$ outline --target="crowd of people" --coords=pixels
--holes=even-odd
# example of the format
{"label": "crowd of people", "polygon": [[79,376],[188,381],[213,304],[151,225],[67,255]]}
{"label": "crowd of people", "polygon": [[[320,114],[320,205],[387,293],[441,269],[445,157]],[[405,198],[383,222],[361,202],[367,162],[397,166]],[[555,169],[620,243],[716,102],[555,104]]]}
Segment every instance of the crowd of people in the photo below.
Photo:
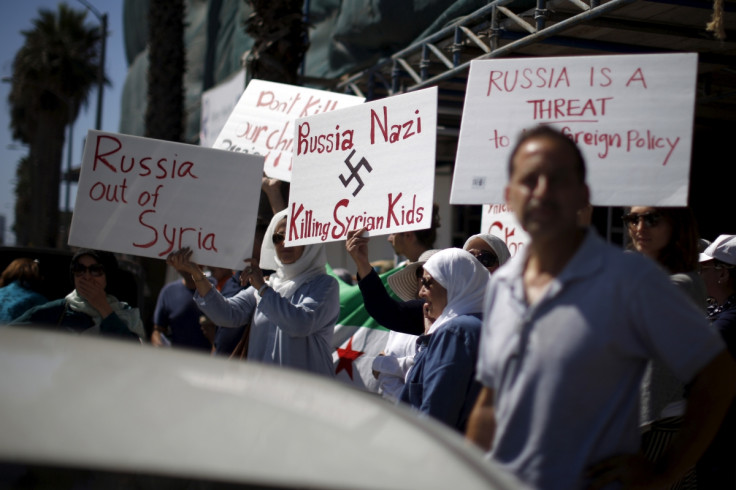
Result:
{"label": "crowd of people", "polygon": [[[589,224],[591,210],[584,158],[573,141],[547,126],[526,130],[509,158],[506,200],[531,240],[512,260],[503,239],[487,234],[471,235],[462,248],[435,249],[437,208],[429,229],[391,234],[388,238],[397,254],[407,258],[387,280],[398,299],[393,298],[368,258],[366,229],[351,230],[344,245],[356,268],[355,279],[368,314],[390,331],[384,350],[371,361],[379,395],[389,402],[405,405],[454,429],[488,453],[489,457],[534,489],[606,488],[616,482],[626,488],[736,488],[736,362],[736,235],[721,235],[709,244],[699,238],[695,220],[689,209],[632,205],[623,217],[631,251],[604,242]],[[112,253],[80,249],[71,261],[70,276],[75,288],[64,298],[49,302],[32,291],[39,274],[32,261],[15,262],[1,275],[0,308],[4,321],[19,325],[44,324],[79,333],[122,337],[159,346],[182,346],[334,377],[332,336],[340,311],[338,279],[328,272],[324,245],[285,246],[288,213],[282,201],[272,201],[274,215],[267,228],[258,230],[254,250],[241,271],[206,269],[194,262],[188,247],[169,254],[167,262],[182,278],[162,288],[154,315],[154,333],[147,340],[138,310],[106,293],[107,280],[116,266]],[[264,179],[264,190],[274,193],[275,183]]]}

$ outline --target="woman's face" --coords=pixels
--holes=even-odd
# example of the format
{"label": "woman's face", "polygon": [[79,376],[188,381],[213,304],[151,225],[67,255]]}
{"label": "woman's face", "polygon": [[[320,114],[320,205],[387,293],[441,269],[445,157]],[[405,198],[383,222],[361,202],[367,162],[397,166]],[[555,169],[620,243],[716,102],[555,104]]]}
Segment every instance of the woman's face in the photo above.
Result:
{"label": "woman's face", "polygon": [[489,244],[483,239],[476,237],[471,240],[467,245],[466,250],[478,259],[491,274],[500,267],[498,258]]}
{"label": "woman's face", "polygon": [[288,247],[284,246],[284,242],[286,231],[286,219],[280,221],[275,230],[274,236],[269,238],[273,240],[276,253],[282,264],[293,264],[302,256],[305,247],[303,246]]}
{"label": "woman's face", "polygon": [[421,282],[422,285],[419,291],[419,297],[425,301],[425,308],[426,316],[433,321],[437,319],[442,313],[447,304],[447,290],[434,280],[428,272],[424,271]]}
{"label": "woman's face", "polygon": [[78,288],[79,281],[90,281],[96,283],[102,290],[106,289],[106,275],[103,267],[92,257],[88,255],[83,255],[78,258],[72,270],[74,277],[75,288]]}
{"label": "woman's face", "polygon": [[660,253],[670,241],[672,233],[672,226],[654,207],[636,206],[631,208],[630,215],[631,219],[627,223],[628,232],[634,246],[635,250],[657,261]]}

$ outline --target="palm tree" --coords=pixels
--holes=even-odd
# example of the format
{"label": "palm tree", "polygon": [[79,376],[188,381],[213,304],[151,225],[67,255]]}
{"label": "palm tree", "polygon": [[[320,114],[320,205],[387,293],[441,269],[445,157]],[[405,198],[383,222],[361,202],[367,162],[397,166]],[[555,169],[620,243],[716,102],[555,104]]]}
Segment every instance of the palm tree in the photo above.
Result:
{"label": "palm tree", "polygon": [[307,35],[307,28],[302,11],[304,0],[249,0],[254,11],[246,23],[246,31],[253,39],[254,43],[250,53],[249,66],[253,78],[297,85],[299,81],[299,68],[309,45]]}
{"label": "palm tree", "polygon": [[[299,70],[308,47],[307,25],[304,20],[303,9],[304,0],[248,0],[253,12],[246,21],[246,31],[254,40],[254,44],[246,60],[248,77],[293,85],[299,85]],[[259,209],[259,220],[269,223],[272,214],[267,198],[262,191]],[[290,186],[287,182],[281,184],[282,196],[287,203]]]}
{"label": "palm tree", "polygon": [[149,0],[149,24],[148,47],[149,64],[148,71],[148,93],[145,120],[145,136],[152,138],[178,142],[182,140],[184,125],[184,73],[186,68],[184,42],[184,0]]}
{"label": "palm tree", "polygon": [[86,106],[90,91],[97,82],[101,35],[98,27],[85,25],[86,11],[77,11],[61,2],[57,12],[47,9],[40,9],[38,18],[33,21],[33,28],[22,32],[26,41],[16,55],[13,64],[12,88],[8,98],[11,111],[11,126],[13,138],[29,145],[28,169],[29,186],[16,188],[17,198],[23,202],[31,202],[30,216],[22,209],[16,210],[16,222],[28,227],[28,232],[19,234],[25,238],[21,245],[56,247],[59,231],[59,189],[61,178],[62,153],[66,126],[75,120],[82,106]]}
{"label": "palm tree", "polygon": [[24,223],[18,221],[17,217],[21,216],[28,217],[32,216],[32,202],[31,198],[32,194],[30,170],[31,170],[29,158],[25,155],[18,163],[16,170],[16,177],[15,192],[16,196],[15,207],[15,212],[16,220],[12,229],[16,235],[16,242],[20,244],[26,244],[30,242],[29,227]]}
{"label": "palm tree", "polygon": [[254,40],[254,45],[250,53],[249,66],[253,78],[295,85],[299,83],[298,72],[308,46],[307,27],[303,17],[303,0],[249,0],[254,11],[246,23],[246,31]]}

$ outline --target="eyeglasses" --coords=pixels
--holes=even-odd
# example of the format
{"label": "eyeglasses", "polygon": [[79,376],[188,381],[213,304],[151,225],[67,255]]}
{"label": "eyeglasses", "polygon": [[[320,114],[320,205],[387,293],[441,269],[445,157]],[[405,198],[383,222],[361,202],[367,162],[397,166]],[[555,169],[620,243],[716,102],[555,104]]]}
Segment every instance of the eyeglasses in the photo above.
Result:
{"label": "eyeglasses", "polygon": [[72,268],[73,274],[77,277],[81,277],[87,272],[94,277],[99,277],[105,274],[105,271],[103,266],[99,264],[92,264],[89,266],[85,266],[81,264],[74,264]]}
{"label": "eyeglasses", "polygon": [[284,242],[285,240],[285,234],[279,233],[273,233],[272,237],[272,241],[274,245],[277,245]]}
{"label": "eyeglasses", "polygon": [[431,278],[427,278],[421,277],[420,280],[421,285],[427,289],[430,289],[435,282],[437,282],[433,279]]}
{"label": "eyeglasses", "polygon": [[661,213],[655,212],[649,212],[645,213],[629,213],[621,217],[623,222],[630,227],[634,227],[638,225],[639,221],[642,220],[645,226],[649,228],[657,227],[660,223],[663,217]]}
{"label": "eyeglasses", "polygon": [[474,249],[470,251],[481,264],[486,268],[496,266],[499,262],[498,257],[490,251],[484,250],[478,250]]}
{"label": "eyeglasses", "polygon": [[698,266],[698,272],[701,273],[705,270],[712,269],[722,270],[723,269],[733,269],[734,267],[730,265],[722,263],[715,263],[717,264],[712,264],[705,266],[704,266],[700,264]]}

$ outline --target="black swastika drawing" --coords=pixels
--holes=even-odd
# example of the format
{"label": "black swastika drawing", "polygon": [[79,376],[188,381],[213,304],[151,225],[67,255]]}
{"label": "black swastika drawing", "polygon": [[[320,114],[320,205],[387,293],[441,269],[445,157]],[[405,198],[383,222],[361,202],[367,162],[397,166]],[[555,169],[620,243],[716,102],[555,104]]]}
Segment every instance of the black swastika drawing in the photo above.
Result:
{"label": "black swastika drawing", "polygon": [[372,172],[372,168],[366,159],[362,158],[354,168],[351,162],[351,159],[355,153],[354,149],[344,161],[350,171],[350,176],[346,178],[342,174],[338,176],[345,187],[354,179],[359,183],[353,193],[353,197],[357,196],[358,192],[363,188],[364,184],[359,175],[359,170],[363,167],[365,167],[369,173]]}

